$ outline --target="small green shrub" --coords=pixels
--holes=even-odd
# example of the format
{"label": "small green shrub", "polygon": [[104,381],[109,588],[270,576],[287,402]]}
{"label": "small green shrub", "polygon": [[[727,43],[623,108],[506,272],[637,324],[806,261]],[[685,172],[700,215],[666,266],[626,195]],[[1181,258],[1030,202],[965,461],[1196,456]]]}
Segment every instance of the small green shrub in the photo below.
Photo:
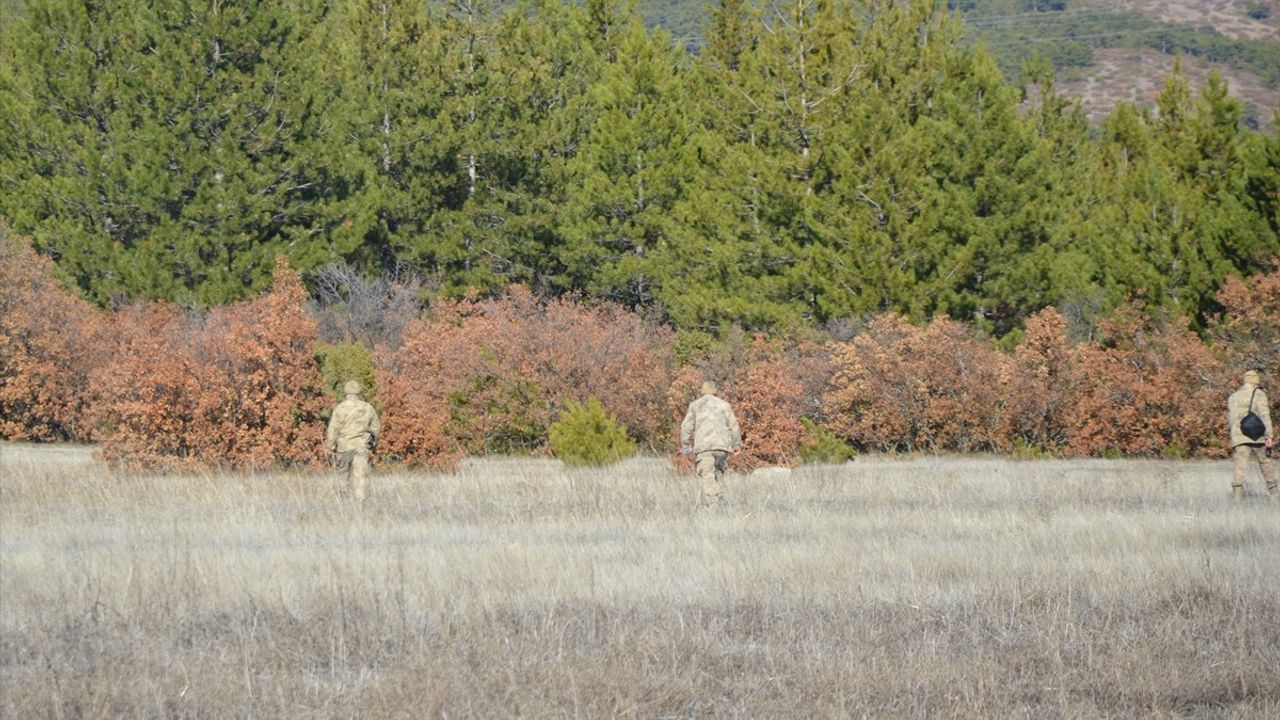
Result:
{"label": "small green shrub", "polygon": [[328,395],[338,400],[344,398],[343,385],[349,380],[357,380],[363,388],[362,396],[378,408],[376,397],[377,385],[371,351],[362,344],[355,342],[341,342],[336,344],[317,343],[313,349],[324,378],[325,388]]}
{"label": "small green shrub", "polygon": [[549,437],[554,455],[567,465],[574,466],[593,465],[597,466],[617,462],[632,456],[637,452],[637,444],[628,436],[626,431],[613,414],[609,413],[597,399],[591,398],[584,404],[569,401],[560,416],[549,428]]}
{"label": "small green shrub", "polygon": [[1013,441],[1013,445],[1010,453],[1013,457],[1021,459],[1042,459],[1052,457],[1052,454],[1044,449],[1041,445],[1029,441],[1022,437],[1015,437]]}
{"label": "small green shrub", "polygon": [[839,464],[847,461],[856,455],[856,451],[846,442],[838,437],[833,433],[804,417],[801,421],[805,431],[805,439],[799,450],[801,461],[806,464]]}
{"label": "small green shrub", "polygon": [[546,398],[537,383],[518,377],[488,373],[479,373],[466,378],[461,386],[448,394],[448,420],[444,428],[445,434],[455,441],[470,455],[528,455],[542,446],[547,432]]}

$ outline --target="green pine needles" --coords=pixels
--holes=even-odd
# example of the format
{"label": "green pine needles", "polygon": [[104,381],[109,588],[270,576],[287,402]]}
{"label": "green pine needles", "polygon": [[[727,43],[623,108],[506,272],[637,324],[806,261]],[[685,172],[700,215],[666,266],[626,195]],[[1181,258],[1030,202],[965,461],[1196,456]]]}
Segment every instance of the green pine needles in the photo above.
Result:
{"label": "green pine needles", "polygon": [[313,349],[324,377],[325,387],[329,395],[337,402],[344,398],[343,386],[349,380],[357,380],[361,385],[364,398],[374,404],[378,404],[375,398],[377,387],[377,383],[371,351],[364,345],[354,342],[341,342],[334,344],[320,342]]}
{"label": "green pine needles", "polygon": [[[0,25],[0,218],[57,264],[60,276],[104,308],[155,298],[202,310],[256,294],[270,285],[275,256],[282,254],[314,287],[321,269],[339,262],[370,278],[391,273],[422,280],[424,299],[493,294],[522,283],[544,296],[608,300],[689,332],[801,330],[893,311],[918,321],[943,315],[968,319],[983,333],[1003,338],[1047,305],[1081,318],[1103,315],[1136,299],[1204,327],[1225,278],[1255,274],[1280,253],[1276,187],[1280,171],[1280,139],[1254,128],[1271,120],[1234,99],[1221,78],[1191,85],[1189,74],[1176,69],[1154,105],[1120,103],[1100,127],[1053,84],[1053,68],[1085,61],[1107,32],[1161,29],[1138,14],[1053,12],[1061,3],[1016,0],[871,2],[860,0],[717,1],[699,53],[685,53],[665,30],[648,28],[633,4],[613,0],[423,3],[419,0],[246,0],[234,3],[121,0],[0,0],[21,8]],[[1280,83],[1280,53],[1275,42],[1237,42],[1205,29],[1174,28],[1127,38],[1252,70],[1270,87]],[[1029,43],[1034,27],[1057,43]],[[947,8],[973,10],[969,26]]]}
{"label": "green pine needles", "polygon": [[851,459],[857,454],[853,447],[830,431],[820,426],[807,418],[802,418],[801,422],[805,430],[805,440],[798,450],[802,461],[806,464],[841,464]]}
{"label": "green pine needles", "polygon": [[601,466],[626,459],[637,453],[637,445],[627,434],[626,430],[617,420],[616,416],[608,412],[597,399],[591,398],[585,404],[569,401],[559,419],[549,427],[549,436],[554,454],[568,466]]}

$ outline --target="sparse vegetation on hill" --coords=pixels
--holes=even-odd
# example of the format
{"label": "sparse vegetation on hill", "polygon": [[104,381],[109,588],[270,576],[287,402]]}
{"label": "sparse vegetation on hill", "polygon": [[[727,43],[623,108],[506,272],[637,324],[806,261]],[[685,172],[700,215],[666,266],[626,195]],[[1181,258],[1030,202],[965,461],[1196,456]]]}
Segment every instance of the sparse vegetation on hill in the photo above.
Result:
{"label": "sparse vegetation on hill", "polygon": [[[1229,25],[1214,25],[1222,16],[1208,13],[1210,3],[1206,2],[1197,14],[1194,2],[1185,3],[1190,18],[1159,10],[1162,3],[1124,2],[1090,2],[1086,0],[951,0],[945,6],[963,16],[968,41],[985,44],[1008,79],[1022,78],[1028,61],[1048,60],[1064,83],[1097,77],[1097,52],[1109,49],[1151,49],[1167,55],[1181,54],[1211,69],[1257,78],[1273,93],[1280,89],[1280,27],[1261,37],[1235,32]],[[649,24],[665,28],[683,43],[698,49],[711,23],[715,4],[684,0],[642,0],[637,5]],[[1272,12],[1270,3],[1252,3],[1238,8],[1239,17],[1256,21],[1268,21]],[[1262,123],[1270,123],[1272,112],[1280,108],[1276,101],[1267,102]],[[1121,93],[1124,79],[1098,78]],[[774,3],[753,3],[768,13]],[[1145,67],[1130,67],[1131,72],[1146,73]],[[1091,105],[1095,98],[1084,97]],[[1162,81],[1164,73],[1153,81]]]}
{"label": "sparse vegetation on hill", "polygon": [[1138,12],[1081,11],[1068,13],[1042,12],[1004,19],[986,19],[976,14],[965,22],[972,38],[986,44],[1009,77],[1018,77],[1025,63],[1035,57],[1047,57],[1066,80],[1082,75],[1094,62],[1094,50],[1102,48],[1151,48],[1170,55],[1181,54],[1229,68],[1251,72],[1272,88],[1280,90],[1280,43],[1273,41],[1229,38],[1211,25],[1188,26],[1159,21]]}

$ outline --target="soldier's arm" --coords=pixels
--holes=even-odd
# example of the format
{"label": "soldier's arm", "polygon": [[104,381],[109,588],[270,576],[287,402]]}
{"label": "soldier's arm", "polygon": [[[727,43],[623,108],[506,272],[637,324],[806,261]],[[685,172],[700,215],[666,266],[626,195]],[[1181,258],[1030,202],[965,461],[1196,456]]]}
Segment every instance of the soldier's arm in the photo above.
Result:
{"label": "soldier's arm", "polygon": [[374,406],[369,405],[369,447],[371,448],[378,444],[378,434],[383,432],[383,422],[378,417],[378,410],[374,410]]}
{"label": "soldier's arm", "polygon": [[339,423],[339,410],[336,406],[332,413],[327,427],[326,436],[326,447],[331,450],[335,449],[337,436],[337,430]]}
{"label": "soldier's arm", "polygon": [[681,425],[680,438],[680,444],[682,449],[690,447],[692,440],[692,436],[695,429],[694,410],[692,403],[688,409]]}
{"label": "soldier's arm", "polygon": [[1233,394],[1228,401],[1228,425],[1233,431],[1238,428],[1239,423],[1247,411],[1246,405],[1248,398],[1241,399],[1237,394]]}
{"label": "soldier's arm", "polygon": [[736,416],[731,407],[728,410],[728,423],[730,431],[732,449],[735,450],[741,446],[741,431]]}

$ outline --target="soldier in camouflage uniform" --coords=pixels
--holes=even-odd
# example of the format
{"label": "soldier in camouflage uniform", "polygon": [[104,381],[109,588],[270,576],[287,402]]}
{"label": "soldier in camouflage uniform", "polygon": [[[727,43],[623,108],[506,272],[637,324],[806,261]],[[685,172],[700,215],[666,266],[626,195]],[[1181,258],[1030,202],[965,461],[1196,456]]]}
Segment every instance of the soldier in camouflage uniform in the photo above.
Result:
{"label": "soldier in camouflage uniform", "polygon": [[345,472],[349,490],[357,501],[364,502],[366,495],[366,488],[369,471],[369,455],[380,431],[379,417],[373,406],[361,399],[361,386],[356,380],[350,380],[344,386],[345,399],[334,407],[327,431],[327,447],[330,452],[336,454],[338,470]]}
{"label": "soldier in camouflage uniform", "polygon": [[[1245,476],[1252,461],[1257,463],[1272,499],[1280,503],[1280,489],[1275,467],[1267,454],[1273,443],[1273,429],[1267,394],[1259,387],[1260,377],[1258,371],[1250,370],[1243,375],[1243,385],[1228,398],[1228,419],[1230,438],[1235,465],[1233,479],[1233,498],[1238,504],[1243,498]],[[1250,410],[1259,416],[1265,425],[1266,431],[1261,438],[1254,440],[1245,435],[1241,428],[1241,421]]]}
{"label": "soldier in camouflage uniform", "polygon": [[694,455],[696,470],[702,481],[700,504],[704,507],[724,507],[722,483],[729,455],[739,453],[741,444],[741,435],[738,423],[730,405],[715,395],[717,388],[714,382],[703,382],[701,396],[690,404],[681,426],[680,442],[684,453]]}

